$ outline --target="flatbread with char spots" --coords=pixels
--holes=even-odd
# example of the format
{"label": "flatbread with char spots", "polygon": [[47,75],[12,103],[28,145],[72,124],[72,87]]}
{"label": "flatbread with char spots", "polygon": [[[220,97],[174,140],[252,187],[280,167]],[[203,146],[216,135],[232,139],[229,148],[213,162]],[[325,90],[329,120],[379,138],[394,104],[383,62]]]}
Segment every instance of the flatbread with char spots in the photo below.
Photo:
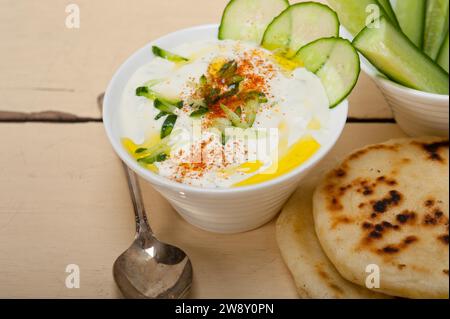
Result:
{"label": "flatbread with char spots", "polygon": [[377,265],[380,271],[380,287],[377,291],[396,296],[412,298],[449,298],[449,141],[441,138],[428,137],[413,139],[399,139],[376,145],[371,145],[352,154],[326,176],[314,193],[314,217],[316,232],[325,252],[342,276],[358,285],[365,285],[367,277],[366,266]]}
{"label": "flatbread with char spots", "polygon": [[312,196],[317,180],[312,181],[307,185],[303,184],[296,192],[285,206],[277,222],[276,230],[277,240],[284,260],[292,274],[299,294],[301,298],[324,299],[351,299],[388,298],[388,296],[380,294],[345,280],[338,272],[322,250],[319,242],[314,230],[314,225],[312,213]]}

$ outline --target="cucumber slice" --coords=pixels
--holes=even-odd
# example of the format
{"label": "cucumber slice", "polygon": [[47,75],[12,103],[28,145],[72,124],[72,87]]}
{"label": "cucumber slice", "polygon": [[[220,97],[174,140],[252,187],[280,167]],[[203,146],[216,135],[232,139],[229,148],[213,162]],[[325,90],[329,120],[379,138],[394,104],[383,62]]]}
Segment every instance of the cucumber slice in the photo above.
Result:
{"label": "cucumber slice", "polygon": [[377,0],[379,4],[380,5],[381,5],[386,13],[388,18],[397,26],[399,26],[397,18],[395,13],[390,2],[390,0]]}
{"label": "cucumber slice", "polygon": [[280,49],[285,50],[287,56],[292,56],[303,46],[315,40],[325,37],[334,37],[339,35],[339,20],[335,12],[325,5],[319,3],[309,2],[295,4],[291,6],[274,19],[265,32],[262,42],[262,46],[267,49],[272,50]]}
{"label": "cucumber slice", "polygon": [[303,62],[306,68],[317,75],[321,80],[326,91],[330,104],[330,108],[335,107],[348,96],[356,84],[360,73],[360,62],[358,53],[349,41],[341,38],[324,38],[313,42],[305,46],[298,51],[295,58]]}
{"label": "cucumber slice", "polygon": [[437,63],[444,69],[448,72],[449,72],[449,32],[447,32],[447,34],[439,54],[438,56]]}
{"label": "cucumber slice", "polygon": [[221,24],[219,30],[218,38],[221,40],[229,39],[247,41],[260,44],[265,30],[272,20],[275,17],[289,6],[288,0],[231,0],[226,7],[223,13]]}
{"label": "cucumber slice", "polygon": [[246,129],[250,127],[247,123],[240,118],[237,114],[227,107],[225,105],[221,104],[220,106],[223,111],[229,120],[233,125],[234,126],[242,129]]}
{"label": "cucumber slice", "polygon": [[424,44],[423,46],[424,52],[434,60],[435,60],[438,54],[442,44],[445,36],[448,30],[449,10],[449,0],[428,0],[427,3],[426,14],[426,18],[424,38]]}
{"label": "cucumber slice", "polygon": [[418,48],[422,48],[423,42],[423,35],[425,23],[426,4],[426,0],[393,0],[394,9],[397,19],[402,30],[408,37]]}
{"label": "cucumber slice", "polygon": [[154,55],[167,60],[176,63],[187,62],[190,60],[186,58],[176,54],[172,53],[157,46],[152,46],[152,51]]}
{"label": "cucumber slice", "polygon": [[380,12],[380,16],[386,16],[390,20],[389,16],[381,5],[375,0],[328,0],[328,2],[331,6],[337,13],[340,21],[351,34],[355,36],[370,23],[377,18],[371,10],[371,6],[375,5],[379,7]]}
{"label": "cucumber slice", "polygon": [[353,45],[374,65],[387,76],[394,81],[408,87],[423,91],[440,94],[448,94],[449,90],[449,78],[447,73],[433,61],[416,47],[410,40],[384,17],[381,17],[379,28],[364,28],[353,41]]}
{"label": "cucumber slice", "polygon": [[164,122],[162,126],[160,135],[161,139],[163,139],[171,134],[174,127],[176,123],[178,117],[176,115],[170,114],[172,115],[168,115]]}

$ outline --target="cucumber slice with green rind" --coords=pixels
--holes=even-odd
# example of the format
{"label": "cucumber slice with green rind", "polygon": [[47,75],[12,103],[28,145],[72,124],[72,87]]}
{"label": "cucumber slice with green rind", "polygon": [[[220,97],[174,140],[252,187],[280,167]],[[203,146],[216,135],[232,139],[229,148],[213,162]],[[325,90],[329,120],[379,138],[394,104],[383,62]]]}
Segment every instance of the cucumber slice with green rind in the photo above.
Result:
{"label": "cucumber slice with green rind", "polygon": [[448,72],[449,72],[449,32],[447,32],[447,34],[438,56],[437,62],[442,68]]}
{"label": "cucumber slice with green rind", "polygon": [[275,17],[289,6],[288,0],[231,0],[226,7],[223,13],[221,24],[219,30],[218,38],[221,40],[229,39],[253,42],[259,44],[267,27],[273,19]]}
{"label": "cucumber slice with green rind", "polygon": [[426,0],[393,0],[394,5],[394,9],[397,19],[402,30],[408,37],[418,48],[422,48],[423,42],[423,36],[425,24]]}
{"label": "cucumber slice with green rind", "polygon": [[262,46],[269,50],[284,50],[288,55],[293,55],[303,46],[320,38],[327,37],[335,37],[339,35],[339,20],[336,13],[329,7],[320,3],[310,2],[306,2],[296,4],[291,6],[274,19],[265,32],[262,42]]}
{"label": "cucumber slice with green rind", "polygon": [[341,38],[324,38],[315,41],[305,46],[298,51],[295,58],[303,62],[305,68],[314,73],[320,78],[327,94],[331,108],[335,107],[347,97],[356,85],[360,72],[360,61],[358,53],[349,41]]}
{"label": "cucumber slice with green rind", "polygon": [[449,78],[447,73],[432,60],[415,46],[407,37],[388,21],[385,17],[381,17],[379,23],[379,28],[364,28],[353,41],[353,45],[376,67],[387,76],[394,81],[405,86],[422,91],[440,94],[448,94],[449,90]]}
{"label": "cucumber slice with green rind", "polygon": [[[328,59],[331,52],[335,44],[335,41],[322,41],[325,39],[319,39],[307,45],[300,49],[292,59],[300,65],[304,65],[310,72],[315,73],[323,66]],[[334,39],[333,37],[329,39]]]}
{"label": "cucumber slice with green rind", "polygon": [[445,36],[448,30],[449,16],[449,0],[427,0],[426,19],[424,35],[424,41],[423,48],[424,52],[434,60],[435,60],[438,54],[442,44]]}
{"label": "cucumber slice with green rind", "polygon": [[152,46],[152,51],[155,56],[165,59],[169,61],[177,63],[183,62],[187,62],[190,61],[186,58],[168,51],[161,48],[157,46]]}
{"label": "cucumber slice with green rind", "polygon": [[383,7],[375,0],[329,0],[327,1],[330,5],[337,13],[339,17],[340,22],[354,37],[371,22],[378,17],[374,15],[373,7],[376,6],[379,8],[379,12],[380,16],[387,16],[390,21],[389,15],[385,11]]}

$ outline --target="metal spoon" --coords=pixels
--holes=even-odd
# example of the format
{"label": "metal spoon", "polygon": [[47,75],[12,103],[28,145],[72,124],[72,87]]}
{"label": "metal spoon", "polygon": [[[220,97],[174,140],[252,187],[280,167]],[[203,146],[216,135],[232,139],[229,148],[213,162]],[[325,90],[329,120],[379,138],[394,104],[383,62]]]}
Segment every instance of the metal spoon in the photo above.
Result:
{"label": "metal spoon", "polygon": [[113,273],[116,283],[123,294],[126,298],[147,299],[175,299],[182,298],[187,295],[191,287],[193,275],[191,262],[185,253],[178,248],[161,242],[156,239],[148,223],[140,189],[136,175],[124,164],[134,209],[136,221],[136,237],[131,247],[118,257],[113,266]]}

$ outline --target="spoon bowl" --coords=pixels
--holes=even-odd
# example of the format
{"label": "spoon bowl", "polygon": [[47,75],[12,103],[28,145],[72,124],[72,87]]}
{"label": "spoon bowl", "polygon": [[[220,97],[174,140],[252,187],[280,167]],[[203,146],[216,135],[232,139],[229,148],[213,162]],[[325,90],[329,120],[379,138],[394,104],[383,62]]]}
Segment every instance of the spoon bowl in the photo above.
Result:
{"label": "spoon bowl", "polygon": [[148,223],[142,200],[140,190],[136,176],[129,168],[124,165],[134,207],[136,220],[136,236],[134,241],[130,247],[122,254],[118,257],[113,266],[113,274],[115,281],[125,298],[142,299],[177,299],[185,297],[189,291],[191,287],[193,275],[192,265],[187,255],[180,249],[174,246],[158,241],[154,235]]}
{"label": "spoon bowl", "polygon": [[158,241],[154,238],[148,238],[138,237],[129,248],[118,258],[114,264],[113,269],[114,278],[119,287],[126,298],[141,299],[149,298],[154,299],[176,299],[184,297],[190,289],[192,274],[192,266],[190,261],[184,252],[178,248]]}

